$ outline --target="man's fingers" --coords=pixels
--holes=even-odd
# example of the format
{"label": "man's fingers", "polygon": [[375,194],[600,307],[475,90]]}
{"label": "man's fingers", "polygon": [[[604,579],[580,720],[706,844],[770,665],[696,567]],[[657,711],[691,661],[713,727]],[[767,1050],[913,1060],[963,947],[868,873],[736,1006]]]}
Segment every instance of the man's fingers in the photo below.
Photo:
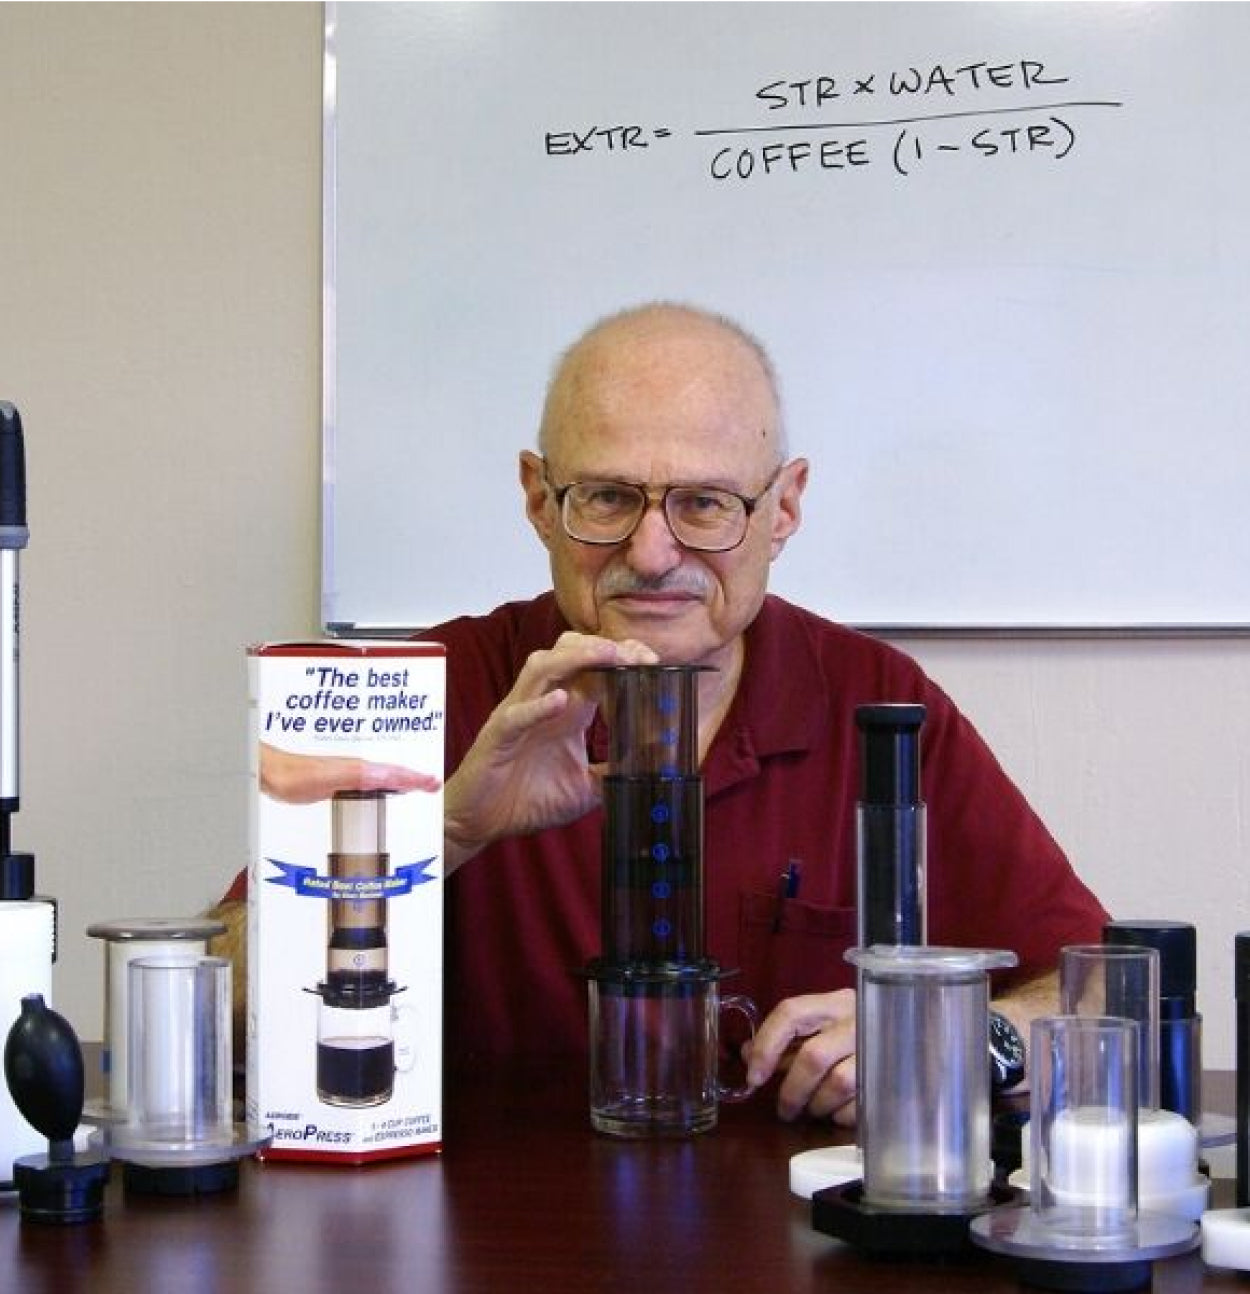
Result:
{"label": "man's fingers", "polygon": [[809,1038],[823,1028],[854,1021],[853,995],[848,989],[831,993],[804,995],[783,1000],[762,1023],[747,1051],[749,1084],[755,1088],[767,1081],[777,1069],[785,1052],[795,1042]]}
{"label": "man's fingers", "polygon": [[846,1054],[840,1047],[821,1047],[827,1035],[822,1033],[813,1036],[799,1049],[778,1091],[778,1114],[783,1119],[792,1120],[804,1114],[817,1118],[833,1118],[839,1122],[854,1122],[854,1102],[856,1094],[856,1071],[854,1054]]}

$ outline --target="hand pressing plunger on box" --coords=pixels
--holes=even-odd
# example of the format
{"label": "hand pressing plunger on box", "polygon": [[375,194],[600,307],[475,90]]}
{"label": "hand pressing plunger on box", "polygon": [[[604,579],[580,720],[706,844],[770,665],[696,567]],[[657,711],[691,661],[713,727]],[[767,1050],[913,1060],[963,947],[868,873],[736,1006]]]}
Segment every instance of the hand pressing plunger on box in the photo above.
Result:
{"label": "hand pressing plunger on box", "polygon": [[403,793],[419,790],[430,792],[437,791],[442,784],[440,778],[399,765],[376,763],[354,757],[314,756],[291,753],[261,742],[259,752],[259,778],[261,790],[273,799],[290,804],[308,804],[327,799],[342,791],[365,791]]}
{"label": "hand pressing plunger on box", "polygon": [[[262,792],[274,800],[295,805],[307,805],[332,798],[337,793],[347,791],[369,791],[402,794],[416,791],[435,792],[442,787],[442,778],[400,765],[380,763],[353,757],[300,755],[260,742],[258,776]],[[246,905],[228,897],[208,912],[227,927],[225,933],[212,941],[212,952],[231,960],[235,968],[233,979],[233,1012],[236,1055],[243,1055],[247,984],[246,961]]]}

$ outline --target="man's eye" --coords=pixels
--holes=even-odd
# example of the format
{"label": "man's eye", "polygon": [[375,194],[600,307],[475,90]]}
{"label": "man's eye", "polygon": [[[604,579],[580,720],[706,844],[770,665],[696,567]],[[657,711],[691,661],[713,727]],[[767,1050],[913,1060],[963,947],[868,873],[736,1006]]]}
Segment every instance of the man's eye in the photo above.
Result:
{"label": "man's eye", "polygon": [[723,494],[716,492],[695,492],[684,492],[678,497],[677,502],[682,514],[690,518],[713,519],[724,517],[732,511],[732,502]]}
{"label": "man's eye", "polygon": [[580,506],[597,511],[623,510],[633,506],[634,498],[631,492],[609,483],[585,486],[579,491],[578,500]]}

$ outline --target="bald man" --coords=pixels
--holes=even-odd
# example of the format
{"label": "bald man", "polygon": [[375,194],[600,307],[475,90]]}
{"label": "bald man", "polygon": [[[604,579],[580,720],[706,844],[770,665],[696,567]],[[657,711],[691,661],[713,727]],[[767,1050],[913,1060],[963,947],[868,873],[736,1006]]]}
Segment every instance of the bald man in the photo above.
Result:
{"label": "bald man", "polygon": [[[767,1014],[748,1052],[750,1084],[775,1083],[779,1115],[854,1119],[855,1041],[853,974],[843,955],[855,942],[856,707],[871,702],[914,702],[926,706],[922,774],[929,814],[928,917],[931,943],[1014,950],[1020,969],[997,985],[996,1007],[1019,1027],[1055,1006],[1054,967],[1063,944],[1099,941],[1106,914],[966,718],[914,661],[894,648],[768,594],[769,571],[800,527],[809,462],[790,456],[773,366],[759,341],[728,319],[688,306],[658,302],[598,322],[563,355],[548,389],[536,451],[521,451],[518,471],[527,518],[550,558],[552,591],[423,633],[449,648],[445,863],[447,871],[447,1048],[449,1064],[527,1067],[587,1054],[586,991],[578,972],[600,951],[601,765],[607,753],[591,667],[618,664],[684,663],[711,667],[699,676],[699,757],[705,790],[706,951]],[[778,901],[781,873],[796,877],[797,891]]]}

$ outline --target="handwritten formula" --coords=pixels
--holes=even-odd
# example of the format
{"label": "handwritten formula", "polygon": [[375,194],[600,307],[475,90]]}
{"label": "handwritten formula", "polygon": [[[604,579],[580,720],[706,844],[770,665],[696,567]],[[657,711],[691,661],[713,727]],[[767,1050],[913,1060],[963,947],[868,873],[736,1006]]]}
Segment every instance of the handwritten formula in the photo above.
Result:
{"label": "handwritten formula", "polygon": [[643,157],[651,151],[695,143],[706,177],[717,183],[756,182],[784,174],[843,172],[884,165],[906,178],[945,158],[961,155],[989,161],[1025,158],[1060,162],[1070,156],[1099,112],[1124,108],[1121,100],[1071,97],[1068,77],[1037,60],[1024,58],[1010,61],[941,64],[848,75],[826,74],[769,80],[754,90],[743,122],[681,131],[668,125],[593,123],[545,131],[543,146],[547,156],[556,159]]}

